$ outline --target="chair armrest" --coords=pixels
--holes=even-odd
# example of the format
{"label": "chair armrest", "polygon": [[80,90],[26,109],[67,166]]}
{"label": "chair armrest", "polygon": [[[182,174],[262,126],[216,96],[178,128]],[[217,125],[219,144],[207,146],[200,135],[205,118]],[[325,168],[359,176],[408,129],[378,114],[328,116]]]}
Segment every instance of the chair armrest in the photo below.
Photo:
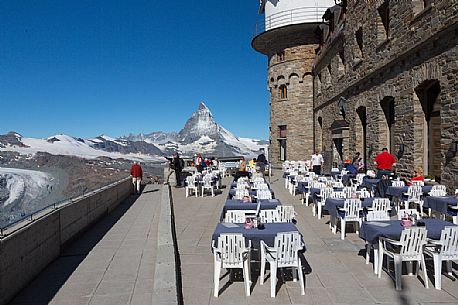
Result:
{"label": "chair armrest", "polygon": [[400,241],[391,239],[389,238],[383,237],[378,238],[382,241],[387,242],[391,244],[401,246],[403,245]]}

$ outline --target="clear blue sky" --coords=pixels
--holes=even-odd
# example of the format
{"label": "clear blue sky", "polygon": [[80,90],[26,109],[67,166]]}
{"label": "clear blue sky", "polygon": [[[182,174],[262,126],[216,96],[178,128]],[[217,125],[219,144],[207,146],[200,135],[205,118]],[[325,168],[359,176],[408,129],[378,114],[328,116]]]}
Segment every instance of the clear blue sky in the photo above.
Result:
{"label": "clear blue sky", "polygon": [[255,23],[262,18],[257,14],[259,0],[212,1],[106,0],[2,0],[0,4],[0,134],[13,130],[29,137],[45,137],[58,133],[82,137],[90,137],[104,133],[112,136],[161,130],[178,132],[202,99],[207,104],[218,122],[238,136],[268,138],[269,103],[267,88],[267,59],[252,49],[250,44]]}

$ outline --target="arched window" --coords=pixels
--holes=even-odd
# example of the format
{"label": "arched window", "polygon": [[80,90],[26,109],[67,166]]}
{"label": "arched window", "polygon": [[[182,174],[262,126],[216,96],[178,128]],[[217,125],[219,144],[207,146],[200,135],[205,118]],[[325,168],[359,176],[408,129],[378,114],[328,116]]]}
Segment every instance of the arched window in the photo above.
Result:
{"label": "arched window", "polygon": [[279,91],[279,98],[282,99],[287,99],[287,88],[285,84],[281,85],[280,84]]}

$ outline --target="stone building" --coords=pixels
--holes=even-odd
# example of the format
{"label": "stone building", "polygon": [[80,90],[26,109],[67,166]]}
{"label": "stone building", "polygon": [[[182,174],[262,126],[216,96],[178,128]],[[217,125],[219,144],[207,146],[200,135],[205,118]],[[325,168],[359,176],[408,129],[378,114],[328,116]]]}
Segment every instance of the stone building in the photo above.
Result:
{"label": "stone building", "polygon": [[313,87],[312,64],[315,57],[315,50],[317,46],[317,40],[314,33],[315,28],[321,23],[321,17],[329,5],[335,4],[333,0],[261,0],[260,13],[266,16],[257,29],[256,35],[252,41],[252,48],[268,57],[268,89],[270,93],[270,135],[269,156],[271,163],[277,166],[287,159],[292,160],[304,160],[310,158],[313,148]]}
{"label": "stone building", "polygon": [[[450,189],[458,188],[458,163],[456,155],[458,139],[458,46],[458,0],[366,0],[347,0],[329,8],[323,16],[323,23],[318,27],[319,45],[313,64],[314,100],[313,113],[314,147],[331,152],[335,163],[350,158],[358,151],[362,153],[368,168],[374,168],[373,159],[382,148],[386,146],[398,161],[397,172],[402,176],[410,176],[414,169],[421,169],[425,175],[434,176]],[[300,128],[308,128],[311,122],[303,121]]]}

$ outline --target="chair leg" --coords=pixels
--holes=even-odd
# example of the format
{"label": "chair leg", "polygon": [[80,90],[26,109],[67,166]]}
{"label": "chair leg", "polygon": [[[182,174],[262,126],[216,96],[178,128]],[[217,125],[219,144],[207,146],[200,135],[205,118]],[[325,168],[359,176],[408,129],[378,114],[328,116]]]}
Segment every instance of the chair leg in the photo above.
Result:
{"label": "chair leg", "polygon": [[204,197],[204,192],[205,188],[203,186],[201,189],[202,194],[201,192],[201,197]]}
{"label": "chair leg", "polygon": [[318,207],[318,219],[321,219],[322,215],[322,206],[321,202],[319,202],[317,203]]}
{"label": "chair leg", "polygon": [[394,257],[395,281],[396,283],[396,290],[402,290],[401,280],[402,272],[402,262],[400,256],[396,255]]}
{"label": "chair leg", "polygon": [[369,243],[366,243],[366,255],[365,260],[366,258],[366,264],[369,264],[370,260],[370,251],[371,247]]}
{"label": "chair leg", "polygon": [[296,267],[292,267],[292,270],[293,282],[297,282],[298,274],[298,268]]}
{"label": "chair leg", "polygon": [[307,191],[307,193],[305,193],[305,200],[306,198],[305,205],[308,206],[309,206],[309,199],[310,195]]}
{"label": "chair leg", "polygon": [[299,279],[299,280],[301,287],[301,295],[305,295],[305,288],[304,281],[304,277],[302,269],[302,267],[300,259],[299,260],[299,267],[297,268]]}
{"label": "chair leg", "polygon": [[260,285],[263,285],[264,284],[265,268],[265,264],[266,264],[265,260],[261,255],[261,259],[260,276]]}
{"label": "chair leg", "polygon": [[437,254],[433,254],[434,270],[434,274],[435,288],[439,290],[441,290],[441,271],[442,263],[440,259],[439,261],[439,257]]}
{"label": "chair leg", "polygon": [[316,204],[314,203],[311,204],[312,208],[312,216],[316,216]]}
{"label": "chair leg", "polygon": [[250,279],[248,261],[249,260],[245,260],[244,263],[243,271],[244,275],[244,279],[245,287],[246,296],[250,296]]}
{"label": "chair leg", "polygon": [[215,261],[214,270],[214,297],[218,297],[219,291],[219,284],[221,268],[221,262]]}
{"label": "chair leg", "polygon": [[[452,262],[453,261],[449,260],[447,261],[446,262],[446,271],[448,275],[452,276]],[[440,261],[442,261],[441,259]]]}
{"label": "chair leg", "polygon": [[271,263],[270,265],[271,269],[271,297],[274,298],[275,298],[276,294],[276,290],[277,274],[277,266],[275,263]]}
{"label": "chair leg", "polygon": [[379,254],[378,267],[377,265],[378,269],[377,275],[378,273],[378,278],[381,278],[381,274],[383,262],[383,248],[381,243],[379,240],[379,251],[378,249]]}
{"label": "chair leg", "polygon": [[341,240],[344,240],[345,238],[345,237],[346,221],[343,219],[341,219]]}
{"label": "chair leg", "polygon": [[423,269],[423,273],[425,286],[427,288],[429,288],[429,285],[426,267],[424,257],[424,255],[422,255],[421,258],[421,268]]}

